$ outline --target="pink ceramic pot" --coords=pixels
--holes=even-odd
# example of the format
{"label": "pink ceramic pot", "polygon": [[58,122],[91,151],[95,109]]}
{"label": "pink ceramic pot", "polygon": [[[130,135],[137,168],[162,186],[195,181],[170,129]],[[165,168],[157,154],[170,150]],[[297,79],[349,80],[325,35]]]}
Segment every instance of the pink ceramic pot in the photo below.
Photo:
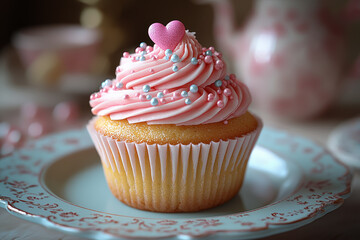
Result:
{"label": "pink ceramic pot", "polygon": [[338,92],[339,83],[343,72],[343,35],[342,30],[337,21],[331,16],[320,0],[257,0],[253,14],[242,31],[233,31],[232,8],[227,1],[215,2],[215,13],[216,17],[215,34],[219,44],[227,54],[233,59],[236,71],[242,77],[249,87],[256,105],[261,108],[277,116],[296,119],[310,118],[321,113],[330,106]]}
{"label": "pink ceramic pot", "polygon": [[52,26],[48,26],[31,28],[23,30],[16,34],[13,40],[13,44],[17,50],[24,67],[28,67],[40,56],[47,53],[55,53],[58,57],[64,69],[64,73],[80,73],[89,71],[98,51],[100,40],[100,36],[99,32],[93,29],[89,29],[76,25],[56,25]]}

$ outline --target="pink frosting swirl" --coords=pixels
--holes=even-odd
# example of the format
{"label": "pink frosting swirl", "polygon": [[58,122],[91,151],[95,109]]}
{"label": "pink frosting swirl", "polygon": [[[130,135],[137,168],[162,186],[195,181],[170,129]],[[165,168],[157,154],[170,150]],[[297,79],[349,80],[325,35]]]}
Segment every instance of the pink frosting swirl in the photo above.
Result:
{"label": "pink frosting swirl", "polygon": [[212,48],[203,48],[196,39],[193,33],[186,32],[182,40],[170,54],[155,44],[153,48],[150,46],[136,49],[136,53],[132,54],[125,53],[116,71],[116,79],[104,82],[100,92],[92,94],[90,100],[93,114],[104,116],[108,115],[113,120],[127,119],[131,123],[146,122],[150,124],[161,124],[194,125],[218,122],[227,120],[245,113],[251,101],[250,95],[247,87],[232,75],[226,75],[226,68],[221,55]]}
{"label": "pink frosting swirl", "polygon": [[[116,79],[122,82],[126,88],[131,88],[135,89],[140,88],[144,85],[149,85],[154,88],[159,89],[170,89],[184,87],[191,84],[195,84],[199,86],[206,86],[225,76],[226,67],[223,67],[219,70],[215,70],[215,64],[213,60],[208,65],[204,61],[196,66],[191,64],[191,60],[193,57],[197,58],[203,51],[201,46],[195,38],[194,34],[190,33],[185,34],[183,39],[174,50],[174,54],[178,56],[181,61],[176,64],[180,70],[176,72],[172,71],[173,62],[170,60],[166,60],[165,51],[156,45],[154,46],[154,50],[145,55],[146,59],[145,61],[133,61],[132,58],[122,58],[120,64],[119,72],[117,74]],[[136,57],[141,55],[141,53],[134,56]],[[157,61],[153,61],[156,57]],[[154,70],[152,73],[150,69]]]}

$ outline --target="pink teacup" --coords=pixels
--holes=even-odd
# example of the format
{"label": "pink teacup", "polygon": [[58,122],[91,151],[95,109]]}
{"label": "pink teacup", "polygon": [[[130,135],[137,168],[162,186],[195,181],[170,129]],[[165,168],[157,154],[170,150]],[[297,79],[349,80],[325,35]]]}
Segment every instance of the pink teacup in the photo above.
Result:
{"label": "pink teacup", "polygon": [[35,61],[45,54],[52,54],[57,57],[58,61],[61,66],[63,73],[83,73],[89,71],[96,57],[100,43],[101,38],[100,34],[97,30],[85,28],[79,25],[48,25],[50,26],[35,27],[23,30],[19,32],[14,36],[13,43],[25,68],[29,68]]}

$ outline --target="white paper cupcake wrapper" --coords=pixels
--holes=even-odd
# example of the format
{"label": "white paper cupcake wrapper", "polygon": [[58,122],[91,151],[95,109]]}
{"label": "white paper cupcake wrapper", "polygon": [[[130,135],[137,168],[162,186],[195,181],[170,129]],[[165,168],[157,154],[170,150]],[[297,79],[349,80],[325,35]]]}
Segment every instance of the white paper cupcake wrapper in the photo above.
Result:
{"label": "white paper cupcake wrapper", "polygon": [[[165,178],[168,161],[172,161],[172,178],[174,182],[179,172],[178,167],[180,161],[183,169],[182,174],[182,181],[186,180],[190,158],[193,165],[194,173],[193,178],[195,178],[197,167],[200,160],[202,163],[201,176],[205,175],[206,165],[211,164],[211,173],[215,168],[215,159],[221,160],[217,162],[216,173],[218,176],[221,170],[232,170],[240,164],[246,164],[246,162],[241,162],[241,159],[248,159],[248,158],[262,128],[262,122],[258,119],[258,126],[256,130],[241,137],[224,141],[206,143],[192,144],[178,144],[174,145],[170,144],[166,144],[162,145],[158,144],[136,143],[116,140],[98,133],[93,127],[94,119],[92,119],[87,126],[88,131],[104,165],[110,167],[114,171],[120,172],[120,163],[126,171],[132,171],[134,175],[137,174],[142,174],[145,180],[145,165],[148,159],[150,167],[152,180],[154,180],[156,165],[160,164],[162,180]],[[137,157],[140,161],[141,173],[137,173],[136,168]],[[236,157],[236,161],[230,164],[230,159]],[[155,160],[160,158],[160,162]],[[130,166],[127,165],[130,161]]]}
{"label": "white paper cupcake wrapper", "polygon": [[102,135],[94,129],[94,119],[89,122],[87,128],[99,154],[107,177],[108,183],[113,192],[120,200],[129,205],[142,209],[165,212],[194,211],[215,206],[230,199],[238,190],[242,184],[246,166],[251,152],[262,128],[262,122],[258,118],[258,125],[257,129],[241,137],[224,141],[194,144],[162,144],[152,144],[121,141]]}

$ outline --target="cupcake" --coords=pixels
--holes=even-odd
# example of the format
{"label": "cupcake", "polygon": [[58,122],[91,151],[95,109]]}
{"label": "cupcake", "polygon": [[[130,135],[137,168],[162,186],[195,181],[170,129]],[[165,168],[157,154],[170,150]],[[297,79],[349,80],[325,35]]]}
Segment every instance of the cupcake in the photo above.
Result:
{"label": "cupcake", "polygon": [[262,126],[261,121],[247,110],[252,98],[247,87],[232,74],[227,74],[226,67],[221,54],[212,47],[206,48],[201,46],[192,32],[187,31],[181,21],[171,21],[166,27],[158,23],[152,24],[149,28],[149,36],[155,44],[150,46],[143,42],[132,54],[125,52],[116,71],[116,78],[105,80],[101,85],[101,90],[90,97],[90,103],[94,117],[87,126],[90,135],[100,156],[108,185],[114,196],[127,205],[139,209],[160,212],[187,212],[198,211],[217,206],[229,200],[237,194],[243,182],[247,163]]}

